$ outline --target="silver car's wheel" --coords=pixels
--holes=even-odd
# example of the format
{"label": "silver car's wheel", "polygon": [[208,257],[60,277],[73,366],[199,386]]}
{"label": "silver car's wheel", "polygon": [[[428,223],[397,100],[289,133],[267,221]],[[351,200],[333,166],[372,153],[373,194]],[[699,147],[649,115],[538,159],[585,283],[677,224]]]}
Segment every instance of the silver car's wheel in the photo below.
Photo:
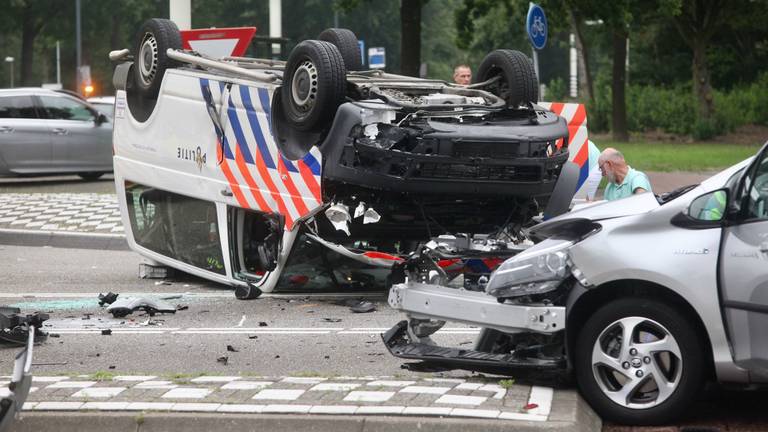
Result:
{"label": "silver car's wheel", "polygon": [[662,302],[641,297],[628,297],[614,300],[597,309],[587,320],[581,328],[571,353],[579,388],[583,396],[604,420],[627,424],[661,424],[681,416],[698,391],[704,379],[705,352],[702,346],[703,336],[698,333],[696,325],[697,318],[683,304]]}
{"label": "silver car's wheel", "polygon": [[639,317],[626,317],[611,323],[601,334],[595,342],[592,351],[592,366],[594,377],[598,385],[607,397],[616,403],[632,409],[646,409],[664,402],[675,391],[682,375],[683,365],[681,352],[676,340],[665,327],[651,319]]}

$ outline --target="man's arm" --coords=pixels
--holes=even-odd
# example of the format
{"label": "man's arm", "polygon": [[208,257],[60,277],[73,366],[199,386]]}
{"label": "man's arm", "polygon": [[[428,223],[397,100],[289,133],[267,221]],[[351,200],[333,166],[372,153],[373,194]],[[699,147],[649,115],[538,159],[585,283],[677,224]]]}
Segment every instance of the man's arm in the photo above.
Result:
{"label": "man's arm", "polygon": [[642,193],[647,192],[647,190],[641,187],[638,187],[634,189],[633,194],[638,194]]}

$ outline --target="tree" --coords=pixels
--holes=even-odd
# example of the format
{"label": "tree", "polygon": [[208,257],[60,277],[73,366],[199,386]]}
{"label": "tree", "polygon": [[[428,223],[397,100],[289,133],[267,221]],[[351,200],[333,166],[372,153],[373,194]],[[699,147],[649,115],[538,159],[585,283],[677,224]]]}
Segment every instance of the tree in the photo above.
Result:
{"label": "tree", "polygon": [[21,23],[21,53],[20,57],[21,71],[20,82],[22,86],[29,85],[32,81],[32,71],[35,48],[35,40],[47,24],[52,21],[63,11],[66,4],[62,2],[53,2],[42,0],[15,0],[10,3],[6,9],[6,13],[10,16],[15,17],[15,21]]}
{"label": "tree", "polygon": [[669,11],[681,36],[693,53],[692,66],[693,91],[697,106],[698,117],[702,121],[708,122],[712,120],[714,115],[714,105],[707,53],[708,46],[715,32],[728,17],[743,5],[738,5],[722,0],[669,0],[666,4]]}
{"label": "tree", "polygon": [[401,0],[400,12],[401,28],[401,73],[405,75],[414,76],[419,76],[419,72],[421,61],[421,14],[423,5],[429,0]]}

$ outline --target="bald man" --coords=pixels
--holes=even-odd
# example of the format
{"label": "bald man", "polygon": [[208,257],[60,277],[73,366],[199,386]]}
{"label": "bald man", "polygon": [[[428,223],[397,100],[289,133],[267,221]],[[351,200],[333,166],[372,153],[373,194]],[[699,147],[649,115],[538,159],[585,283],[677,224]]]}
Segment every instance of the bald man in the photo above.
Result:
{"label": "bald man", "polygon": [[471,69],[468,65],[462,64],[457,66],[456,66],[454,70],[453,79],[456,84],[463,85],[470,85],[472,78],[472,74]]}
{"label": "bald man", "polygon": [[632,168],[627,164],[622,153],[614,148],[606,148],[601,154],[598,160],[598,165],[602,175],[606,177],[608,181],[604,195],[605,200],[615,200],[628,197],[632,195],[652,191],[650,183],[647,176],[643,173]]}

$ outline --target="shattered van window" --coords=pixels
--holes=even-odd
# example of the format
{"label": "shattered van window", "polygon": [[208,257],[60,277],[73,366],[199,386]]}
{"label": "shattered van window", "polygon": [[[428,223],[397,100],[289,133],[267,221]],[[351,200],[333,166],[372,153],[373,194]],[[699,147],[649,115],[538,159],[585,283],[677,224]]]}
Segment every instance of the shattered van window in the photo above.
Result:
{"label": "shattered van window", "polygon": [[372,266],[364,264],[334,252],[307,237],[302,229],[295,242],[275,291],[286,292],[298,291],[303,292],[313,291],[342,292],[347,291],[351,292],[384,291],[388,285],[386,279],[391,269]]}
{"label": "shattered van window", "polygon": [[133,236],[138,245],[168,257],[214,273],[225,274],[224,261],[220,241],[216,208],[214,203],[193,198],[137,184],[126,183],[126,199]]}

